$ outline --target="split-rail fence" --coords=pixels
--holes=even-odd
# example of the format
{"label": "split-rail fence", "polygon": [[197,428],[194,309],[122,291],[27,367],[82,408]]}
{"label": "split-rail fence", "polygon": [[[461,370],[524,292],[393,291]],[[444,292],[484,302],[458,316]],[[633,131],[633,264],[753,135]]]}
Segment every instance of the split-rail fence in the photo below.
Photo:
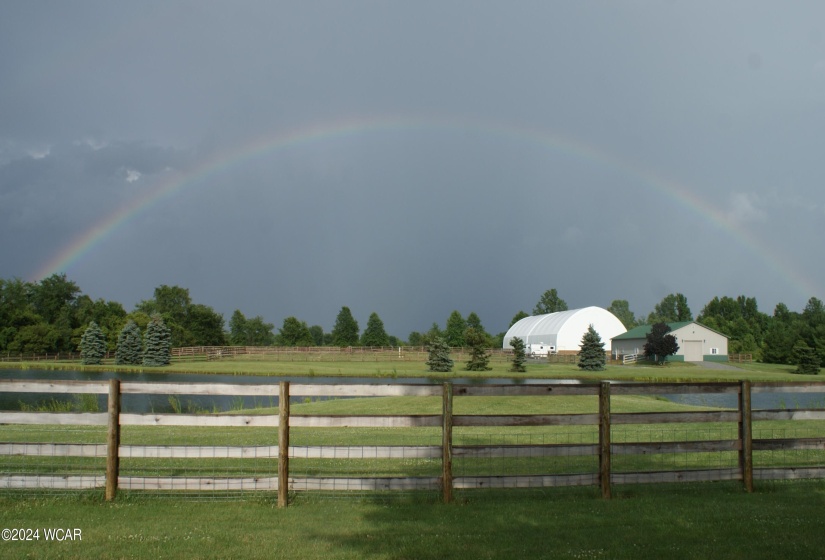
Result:
{"label": "split-rail fence", "polygon": [[[752,410],[753,392],[825,393],[825,382],[773,383],[744,381],[731,383],[624,383],[497,385],[456,385],[449,383],[422,385],[330,385],[285,382],[255,385],[210,383],[134,382],[113,379],[108,381],[0,380],[0,393],[108,394],[106,413],[85,413],[0,411],[0,425],[70,425],[107,426],[106,444],[0,442],[0,456],[47,455],[51,456],[106,457],[105,474],[88,476],[0,473],[0,489],[41,488],[105,488],[106,500],[114,499],[119,489],[182,490],[207,487],[211,490],[267,490],[277,492],[278,505],[287,506],[289,492],[341,488],[365,490],[439,490],[445,502],[452,501],[454,489],[571,486],[592,485],[600,487],[602,496],[610,499],[613,484],[733,480],[741,481],[745,489],[752,492],[754,480],[825,478],[825,459],[818,465],[754,467],[754,451],[799,450],[825,451],[825,437],[783,438],[754,439],[753,422],[772,420],[825,420],[824,408]],[[364,457],[364,447],[338,446],[290,446],[290,428],[366,427],[403,428],[429,427],[441,430],[441,445],[409,447],[369,446],[370,458],[426,457],[441,461],[440,477],[355,477],[339,480],[320,477],[297,477],[290,474],[290,458]],[[277,428],[279,445],[266,447],[230,446],[225,447],[120,445],[121,426],[224,426]],[[277,461],[277,475],[246,478],[129,477],[119,474],[120,458],[177,458],[200,457],[207,450],[209,458],[267,457]],[[156,395],[228,395],[278,398],[278,415],[225,414],[133,413],[121,411],[121,396],[129,394]],[[441,397],[441,413],[420,415],[310,415],[290,413],[290,399],[325,397],[395,397],[399,396]],[[479,476],[453,476],[453,458],[512,457],[525,453],[533,456],[589,455],[599,458],[597,471],[567,474]],[[598,443],[559,443],[536,445],[454,445],[453,432],[455,427],[576,426],[591,425],[598,430]],[[549,410],[553,396],[590,396],[598,400],[598,413],[575,414],[453,414],[453,401],[467,396],[547,397]],[[611,442],[612,426],[632,424],[669,424],[674,423],[731,423],[737,427],[735,439],[663,442]],[[670,470],[651,472],[614,472],[611,467],[614,456],[671,453],[735,452],[739,459],[734,467]],[[669,394],[734,395],[738,404],[735,408],[669,412],[611,412],[611,398],[620,395],[665,395]]]}

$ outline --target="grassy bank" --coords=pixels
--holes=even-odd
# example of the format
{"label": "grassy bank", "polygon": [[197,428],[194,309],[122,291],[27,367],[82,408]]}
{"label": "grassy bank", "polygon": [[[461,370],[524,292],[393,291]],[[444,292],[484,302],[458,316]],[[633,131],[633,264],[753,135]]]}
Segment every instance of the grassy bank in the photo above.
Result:
{"label": "grassy bank", "polygon": [[[583,488],[497,492],[459,492],[457,504],[446,506],[429,499],[406,496],[387,500],[368,496],[344,500],[300,496],[288,509],[278,510],[270,500],[187,502],[128,498],[106,504],[98,497],[21,500],[0,498],[0,527],[41,528],[40,541],[0,543],[3,558],[78,559],[82,558],[119,559],[209,558],[392,559],[496,558],[725,559],[822,558],[825,547],[822,513],[825,508],[825,486],[820,482],[762,484],[755,494],[745,494],[738,484],[716,483],[617,488],[613,501],[600,500],[595,489]],[[42,528],[81,528],[81,541],[45,542]]]}

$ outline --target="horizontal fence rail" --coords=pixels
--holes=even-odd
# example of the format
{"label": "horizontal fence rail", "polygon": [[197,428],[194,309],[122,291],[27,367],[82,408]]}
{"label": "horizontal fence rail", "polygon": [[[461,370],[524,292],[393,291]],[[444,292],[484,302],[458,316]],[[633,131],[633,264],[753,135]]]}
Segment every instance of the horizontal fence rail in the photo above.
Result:
{"label": "horizontal fence rail", "polygon": [[[599,485],[603,496],[609,499],[614,484],[738,480],[751,492],[754,480],[825,478],[825,424],[817,424],[807,437],[754,437],[753,422],[815,422],[825,420],[825,408],[752,410],[751,399],[754,393],[821,393],[825,398],[825,383],[619,383],[512,385],[456,385],[449,383],[426,385],[339,385],[300,383],[257,384],[132,382],[115,379],[108,381],[0,380],[0,393],[22,393],[107,395],[107,412],[0,411],[1,425],[106,427],[106,443],[75,443],[0,441],[0,457],[19,459],[34,457],[73,458],[92,461],[105,458],[105,472],[92,468],[88,474],[43,472],[30,473],[25,463],[0,469],[0,489],[74,489],[105,488],[106,499],[114,499],[119,489],[178,491],[276,491],[279,505],[286,506],[289,492],[335,490],[373,491],[392,490],[438,490],[450,502],[454,489],[541,487],[576,485]],[[123,445],[120,438],[123,426],[157,426],[239,428],[277,428],[277,445]],[[278,397],[277,414],[223,413],[204,414],[123,412],[120,404],[122,395],[202,395]],[[290,402],[305,398],[435,397],[441,400],[440,414],[371,415],[291,413]],[[341,428],[390,430],[426,428],[440,433],[440,445],[290,445],[291,429],[328,430]],[[315,461],[319,460],[351,462],[380,460],[439,462],[440,475],[378,476],[297,476],[290,471],[290,461]],[[264,476],[186,476],[185,469],[173,476],[141,476],[121,473],[121,461],[191,460],[266,461]],[[734,408],[652,412],[612,411],[614,399],[636,396],[659,396],[673,394],[734,396],[737,404]],[[476,428],[515,428],[532,429],[559,426],[593,428],[592,441],[536,443],[468,443]],[[675,424],[734,427],[735,436],[681,441],[626,441],[623,426],[667,426]],[[593,458],[595,467],[569,467],[587,471],[484,475],[472,471],[474,462],[497,460],[549,460],[560,457],[570,460]],[[457,414],[453,403],[467,397],[512,397],[516,406],[520,397],[547,397],[547,414]],[[629,467],[617,469],[617,461],[665,454],[684,457],[728,454],[736,458],[733,465],[710,468],[698,462],[679,469],[654,470]],[[566,413],[554,410],[553,397],[592,397],[593,413]],[[754,466],[754,454],[801,453],[819,453],[801,464],[785,461]],[[454,462],[470,465],[466,473],[456,476]],[[456,429],[470,433],[460,444],[453,438]]]}

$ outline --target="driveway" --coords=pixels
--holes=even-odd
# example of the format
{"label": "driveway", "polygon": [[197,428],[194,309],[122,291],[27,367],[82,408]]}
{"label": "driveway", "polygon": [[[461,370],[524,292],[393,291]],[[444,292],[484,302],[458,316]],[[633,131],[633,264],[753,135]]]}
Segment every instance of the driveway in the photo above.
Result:
{"label": "driveway", "polygon": [[719,362],[705,361],[693,361],[691,362],[687,362],[697,366],[705,369],[724,370],[740,370],[740,368],[730,365],[726,363]]}

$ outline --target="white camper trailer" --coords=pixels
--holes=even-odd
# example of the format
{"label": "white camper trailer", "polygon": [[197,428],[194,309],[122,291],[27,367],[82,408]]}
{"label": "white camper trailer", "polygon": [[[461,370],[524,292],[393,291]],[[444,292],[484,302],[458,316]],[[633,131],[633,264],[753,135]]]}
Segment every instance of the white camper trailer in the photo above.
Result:
{"label": "white camper trailer", "polygon": [[528,346],[526,354],[532,357],[546,357],[551,354],[555,354],[556,350],[555,346],[549,345],[542,343],[533,343]]}

